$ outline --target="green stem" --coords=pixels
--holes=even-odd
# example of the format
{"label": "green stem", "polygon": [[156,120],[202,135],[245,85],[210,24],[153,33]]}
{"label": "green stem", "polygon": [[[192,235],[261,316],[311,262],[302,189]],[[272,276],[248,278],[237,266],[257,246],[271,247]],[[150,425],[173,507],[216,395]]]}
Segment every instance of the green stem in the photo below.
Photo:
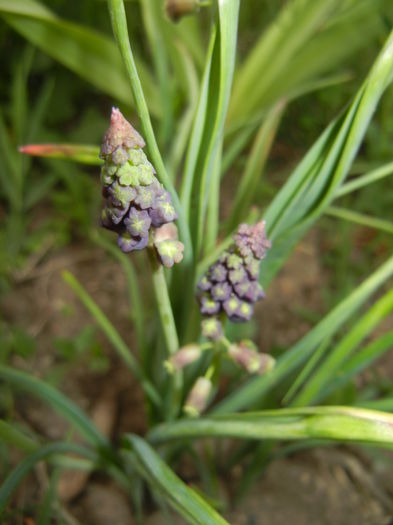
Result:
{"label": "green stem", "polygon": [[[169,295],[163,267],[159,262],[153,248],[148,248],[148,257],[151,269],[153,286],[165,341],[167,350],[169,356],[173,355],[179,350],[179,342]],[[167,404],[170,419],[176,413],[181,402],[182,386],[182,373],[179,371],[173,375],[173,379],[170,391],[167,397]]]}
{"label": "green stem", "polygon": [[180,233],[181,238],[185,246],[184,257],[184,263],[189,264],[192,260],[192,247],[189,229],[184,216],[177,193],[167,172],[160,153],[153,129],[148,109],[132,52],[128,35],[127,23],[123,0],[108,0],[108,4],[111,20],[113,32],[115,37],[128,74],[137,111],[140,118],[144,134],[152,161],[157,171],[158,177],[164,185],[170,192],[172,196],[174,204],[179,216],[178,220]]}

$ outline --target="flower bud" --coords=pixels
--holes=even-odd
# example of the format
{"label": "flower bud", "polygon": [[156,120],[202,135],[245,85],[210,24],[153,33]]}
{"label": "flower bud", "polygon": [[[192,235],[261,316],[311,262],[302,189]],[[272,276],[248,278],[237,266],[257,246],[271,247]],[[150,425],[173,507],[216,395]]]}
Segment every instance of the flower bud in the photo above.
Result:
{"label": "flower bud", "polygon": [[202,320],[201,326],[202,330],[202,335],[208,339],[215,341],[220,340],[223,335],[223,330],[221,322],[217,318],[213,317],[209,317],[209,318]]}
{"label": "flower bud", "polygon": [[238,365],[244,369],[250,374],[256,373],[260,375],[270,370],[274,367],[275,361],[271,356],[265,353],[259,353],[254,344],[250,340],[242,341],[237,344],[232,344],[227,351],[231,359]]}
{"label": "flower bud", "polygon": [[[172,222],[177,218],[177,213],[172,203],[171,196],[159,182],[155,176],[155,171],[142,149],[145,145],[144,140],[125,118],[117,108],[112,108],[111,123],[104,136],[100,156],[105,160],[101,172],[101,181],[103,188],[103,195],[106,200],[101,216],[101,225],[106,228],[118,234],[118,245],[122,251],[126,253],[145,248],[148,244],[150,231]],[[178,240],[176,235],[174,239],[155,240],[156,251],[163,265],[169,267],[182,260],[184,247]]]}
{"label": "flower bud", "polygon": [[173,373],[182,369],[188,365],[196,361],[200,358],[202,351],[200,347],[196,344],[188,344],[182,348],[163,363],[165,367],[169,373]]}
{"label": "flower bud", "polygon": [[212,389],[212,384],[210,380],[204,377],[199,377],[196,381],[191,390],[187,398],[184,406],[184,410],[188,415],[192,417],[196,417],[200,415],[204,410],[207,406],[209,397]]}

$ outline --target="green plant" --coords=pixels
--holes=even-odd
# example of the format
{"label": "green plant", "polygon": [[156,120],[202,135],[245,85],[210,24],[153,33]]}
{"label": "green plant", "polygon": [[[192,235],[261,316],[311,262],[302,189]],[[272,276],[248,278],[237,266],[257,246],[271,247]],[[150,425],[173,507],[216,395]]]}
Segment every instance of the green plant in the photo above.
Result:
{"label": "green plant", "polygon": [[[167,464],[191,446],[188,440],[204,436],[269,441],[320,439],[392,447],[393,440],[392,415],[363,408],[361,398],[354,400],[360,407],[330,405],[331,396],[391,347],[391,331],[368,342],[364,341],[393,309],[393,292],[386,291],[370,306],[371,297],[393,277],[393,257],[386,260],[301,339],[275,361],[259,353],[250,341],[231,341],[224,333],[237,333],[229,321],[249,318],[252,312],[240,309],[261,297],[261,284],[266,288],[303,235],[325,213],[360,222],[355,213],[331,207],[334,200],[391,174],[391,164],[345,182],[374,112],[393,75],[393,33],[389,34],[381,51],[349,106],[329,125],[288,178],[264,212],[258,208],[249,215],[249,206],[281,117],[290,99],[338,78],[321,76],[361,43],[360,37],[352,41],[352,24],[364,24],[361,39],[379,25],[374,2],[293,0],[282,10],[237,71],[235,65],[239,1],[223,0],[212,6],[211,34],[199,89],[195,86],[201,51],[195,31],[186,36],[182,29],[169,33],[167,20],[161,27],[157,4],[141,3],[159,86],[158,99],[145,98],[143,85],[151,92],[155,86],[140,76],[128,37],[126,14],[122,0],[108,0],[114,35],[129,79],[136,113],[140,116],[142,137],[114,111],[117,122],[104,140],[102,177],[107,201],[102,223],[120,234],[119,246],[126,252],[146,248],[157,306],[155,338],[147,338],[144,332],[144,309],[131,261],[103,238],[96,238],[124,265],[131,288],[139,356],[134,354],[99,307],[70,272],[63,275],[144,391],[151,429],[146,436],[124,435],[115,448],[76,405],[54,388],[28,374],[2,365],[0,377],[10,385],[44,399],[85,438],[85,446],[65,442],[42,444],[7,421],[0,426],[0,436],[6,444],[14,443],[29,455],[9,474],[0,490],[0,506],[3,510],[12,492],[27,472],[42,458],[56,465],[105,470],[133,497],[136,510],[144,507],[135,486],[142,478],[150,488],[192,524],[227,523],[205,499],[187,486]],[[112,43],[101,36],[55,18],[38,3],[24,0],[19,9],[2,1],[0,7],[7,22],[46,51],[58,37],[73,45],[51,49],[56,58],[82,75],[86,75],[77,58],[79,52],[96,66],[88,80],[128,104],[128,87]],[[239,185],[239,194],[225,224],[220,228],[220,183],[225,173],[253,136],[253,145]],[[97,163],[92,147],[54,144],[49,147],[27,146],[25,152]],[[226,360],[243,368],[242,382],[233,381],[219,402],[208,408],[220,383],[221,364]],[[176,94],[188,92],[190,98],[174,135],[173,102],[168,74],[171,60],[176,67]],[[158,240],[157,233],[176,217],[185,256],[180,263],[180,244],[173,232]],[[220,306],[217,294],[225,294],[230,282],[236,289],[235,305]],[[201,312],[209,315],[201,322],[194,295],[198,281],[204,293]],[[169,191],[175,209],[158,222],[156,212],[163,201],[170,207]],[[375,400],[375,407],[392,410],[391,395]],[[149,114],[160,119],[160,149]],[[380,219],[371,224],[392,233],[392,222]],[[151,185],[158,191],[142,204],[141,192]],[[177,264],[171,275],[166,274],[160,262]],[[101,74],[103,70],[119,81],[103,84]],[[180,184],[175,183],[182,158],[185,162]],[[247,265],[248,278],[245,289],[235,287],[246,280],[241,275]],[[356,321],[352,319],[366,303],[368,307]],[[244,221],[257,223],[256,227],[237,226]],[[273,400],[278,399],[287,406],[279,409]],[[329,53],[320,53],[329,42],[332,46]],[[239,370],[232,366],[228,373],[235,377]],[[259,260],[264,257],[258,285]],[[131,204],[135,217],[126,216]],[[159,242],[170,243],[166,252]],[[238,458],[246,454],[239,445]],[[71,459],[67,452],[75,453],[79,459]],[[142,153],[145,139],[147,156]],[[107,137],[117,138],[115,145]]]}

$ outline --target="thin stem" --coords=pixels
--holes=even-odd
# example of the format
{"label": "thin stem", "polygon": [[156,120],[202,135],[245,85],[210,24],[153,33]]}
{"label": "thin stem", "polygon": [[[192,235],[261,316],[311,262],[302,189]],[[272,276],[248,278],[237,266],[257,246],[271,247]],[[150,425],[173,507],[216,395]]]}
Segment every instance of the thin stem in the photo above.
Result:
{"label": "thin stem", "polygon": [[192,247],[189,229],[184,216],[177,193],[167,172],[160,153],[153,129],[148,109],[132,52],[128,35],[127,23],[123,0],[108,0],[108,4],[111,20],[113,32],[115,37],[128,74],[137,112],[139,116],[151,158],[157,172],[159,178],[172,195],[174,204],[179,216],[178,220],[180,233],[181,238],[185,246],[184,257],[184,263],[189,264],[192,260]]}
{"label": "thin stem", "polygon": [[[163,267],[158,260],[153,248],[148,248],[148,257],[151,269],[152,279],[155,296],[167,349],[169,356],[173,355],[179,350],[179,342],[169,295]],[[182,385],[182,373],[178,371],[174,373],[170,391],[167,397],[167,402],[169,418],[176,414],[181,401]]]}
{"label": "thin stem", "polygon": [[148,248],[148,256],[151,269],[153,286],[160,317],[162,329],[164,334],[167,350],[169,355],[176,353],[179,347],[178,337],[168,292],[167,285],[162,265],[158,262],[154,249]]}

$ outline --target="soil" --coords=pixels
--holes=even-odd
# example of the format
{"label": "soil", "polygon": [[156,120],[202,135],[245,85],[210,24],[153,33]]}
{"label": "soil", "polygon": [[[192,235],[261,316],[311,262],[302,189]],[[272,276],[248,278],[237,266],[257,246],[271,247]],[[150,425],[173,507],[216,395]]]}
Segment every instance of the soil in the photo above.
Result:
{"label": "soil", "polygon": [[[34,261],[23,275],[17,275],[14,288],[0,305],[0,314],[7,323],[23,327],[37,342],[37,351],[27,358],[14,356],[14,365],[54,382],[86,411],[105,434],[114,439],[124,432],[145,433],[146,426],[141,389],[121,364],[103,337],[97,336],[110,360],[109,368],[102,372],[90,370],[84,361],[59,368],[59,357],[54,350],[54,339],[60,337],[74,337],[88,324],[93,324],[89,315],[62,279],[61,272],[66,268],[76,276],[114,324],[127,343],[133,348],[132,335],[129,330],[129,308],[125,281],[115,262],[100,250],[73,245]],[[380,451],[372,462],[369,455],[350,448],[330,447],[299,452],[271,463],[236,508],[225,511],[225,517],[232,525],[310,525],[393,525],[393,457]],[[311,321],[296,314],[302,309],[323,314],[324,305],[321,295],[322,284],[326,278],[318,256],[318,231],[313,231],[297,248],[290,260],[269,290],[266,301],[258,308],[257,316],[259,327],[258,343],[262,352],[294,342],[311,328]],[[129,498],[105,476],[62,472],[58,486],[62,502],[60,510],[62,522],[68,525],[130,525],[134,523]],[[31,397],[16,395],[15,417],[49,439],[63,439],[69,435],[67,425],[49,408]],[[41,463],[21,487],[13,501],[13,509],[26,509],[24,516],[19,511],[6,525],[35,525],[29,513],[33,503],[43,496],[48,485],[48,473]],[[151,516],[145,521],[147,525],[166,524],[165,515],[153,510]],[[222,479],[223,499],[230,503],[232,479]],[[173,524],[186,523],[174,515]],[[53,377],[53,370],[61,370],[58,376]],[[233,477],[242,475],[235,471]],[[390,371],[393,362],[390,356]]]}

